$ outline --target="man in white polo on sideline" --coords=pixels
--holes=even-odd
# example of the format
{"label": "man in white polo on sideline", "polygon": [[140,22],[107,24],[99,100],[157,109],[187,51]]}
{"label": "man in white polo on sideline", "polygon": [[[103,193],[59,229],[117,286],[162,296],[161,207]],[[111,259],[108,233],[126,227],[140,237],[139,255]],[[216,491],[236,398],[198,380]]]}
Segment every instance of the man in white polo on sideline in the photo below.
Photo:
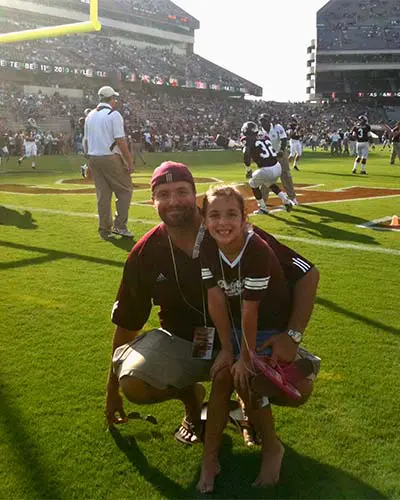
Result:
{"label": "man in white polo on sideline", "polygon": [[[125,137],[124,125],[122,115],[115,109],[116,103],[116,97],[120,95],[110,86],[104,86],[99,89],[98,94],[100,102],[97,107],[90,112],[85,120],[84,149],[96,188],[97,204],[99,220],[99,235],[105,241],[114,238],[114,234],[132,238],[133,234],[127,229],[128,214],[132,196],[133,185],[130,175],[134,168],[133,161]],[[111,203],[113,192],[116,197],[116,213],[114,221],[112,220]]]}

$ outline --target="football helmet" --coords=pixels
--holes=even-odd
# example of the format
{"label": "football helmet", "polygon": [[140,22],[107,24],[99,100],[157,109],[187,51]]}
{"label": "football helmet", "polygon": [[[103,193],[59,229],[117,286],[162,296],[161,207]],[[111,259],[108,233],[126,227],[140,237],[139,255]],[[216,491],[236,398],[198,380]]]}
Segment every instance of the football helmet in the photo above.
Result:
{"label": "football helmet", "polygon": [[90,112],[92,110],[90,108],[86,108],[84,111],[85,118]]}
{"label": "football helmet", "polygon": [[359,123],[362,124],[366,124],[368,123],[368,119],[366,115],[360,115],[358,118]]}
{"label": "football helmet", "polygon": [[255,136],[259,133],[259,129],[257,124],[256,123],[252,121],[248,121],[243,124],[241,128],[241,134],[246,137],[249,136]]}
{"label": "football helmet", "polygon": [[271,120],[269,120],[268,116],[266,113],[262,113],[259,117],[259,122],[261,126],[265,129],[269,128]]}

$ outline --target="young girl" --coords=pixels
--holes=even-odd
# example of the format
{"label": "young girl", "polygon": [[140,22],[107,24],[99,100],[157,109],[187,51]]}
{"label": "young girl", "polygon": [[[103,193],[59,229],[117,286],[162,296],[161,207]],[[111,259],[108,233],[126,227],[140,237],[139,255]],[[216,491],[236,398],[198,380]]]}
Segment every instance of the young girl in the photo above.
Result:
{"label": "young girl", "polygon": [[[277,258],[268,244],[255,234],[247,221],[243,197],[234,186],[223,186],[210,189],[205,196],[203,204],[205,223],[209,233],[203,241],[200,252],[203,282],[207,290],[209,313],[217,330],[222,346],[227,346],[227,337],[232,337],[231,352],[235,360],[232,369],[234,387],[245,404],[249,419],[253,423],[262,442],[262,456],[260,473],[253,485],[258,486],[273,484],[278,481],[284,450],[283,446],[276,436],[270,407],[258,407],[251,400],[249,386],[249,377],[254,371],[251,354],[269,338],[273,335],[284,331],[289,320],[291,305],[290,292]],[[223,428],[217,433],[210,414],[211,423],[207,423],[202,470],[198,490],[204,493],[213,491],[215,477],[219,473],[218,452],[222,437]],[[224,367],[214,365],[212,370],[214,374]],[[225,360],[229,358],[229,352],[226,357],[216,358]],[[224,401],[229,401],[229,393]],[[229,415],[226,408],[225,415]]]}

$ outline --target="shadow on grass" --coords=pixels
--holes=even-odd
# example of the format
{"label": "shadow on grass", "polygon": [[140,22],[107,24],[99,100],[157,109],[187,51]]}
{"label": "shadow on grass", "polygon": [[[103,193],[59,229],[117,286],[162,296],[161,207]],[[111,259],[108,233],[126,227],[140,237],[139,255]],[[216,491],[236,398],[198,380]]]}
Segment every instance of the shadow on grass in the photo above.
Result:
{"label": "shadow on grass", "polygon": [[[221,453],[221,474],[217,478],[215,486],[215,492],[206,497],[197,493],[195,488],[200,472],[200,465],[191,485],[185,488],[168,477],[158,469],[150,464],[140,449],[135,438],[122,436],[118,429],[114,429],[111,434],[117,446],[125,455],[137,472],[166,498],[182,499],[186,498],[251,499],[267,498],[272,499],[307,498],[345,498],[352,499],[356,498],[381,499],[386,498],[383,494],[341,470],[297,453],[292,449],[287,447],[281,474],[281,480],[279,485],[262,489],[252,488],[251,483],[255,480],[260,466],[260,462],[258,450],[232,452],[233,442],[231,437],[225,433]],[[168,453],[167,447],[164,452]]]}
{"label": "shadow on grass", "polygon": [[20,212],[0,205],[0,225],[10,226],[14,226],[23,229],[37,229],[37,225],[34,220],[31,212],[27,211]]}
{"label": "shadow on grass", "polygon": [[133,247],[136,243],[135,238],[121,237],[120,238],[110,239],[109,242],[113,245],[127,252],[130,252]]}
{"label": "shadow on grass", "polygon": [[257,476],[260,465],[259,453],[253,451],[241,453],[229,454],[223,451],[221,463],[221,476],[217,478],[215,493],[207,498],[224,498],[257,499],[261,498],[276,499],[307,498],[316,499],[327,498],[338,499],[371,498],[381,499],[386,498],[383,494],[358,479],[339,469],[317,461],[309,457],[299,454],[289,447],[287,447],[282,467],[280,481],[277,486],[260,489],[250,486]]}
{"label": "shadow on grass", "polygon": [[325,307],[336,313],[349,317],[357,321],[376,328],[381,330],[387,333],[394,334],[400,334],[400,330],[394,327],[388,326],[380,322],[370,318],[365,317],[357,313],[347,310],[331,301],[327,299],[321,297],[317,297],[316,303]]}
{"label": "shadow on grass", "polygon": [[[8,391],[5,384],[0,379],[0,426],[5,430],[1,434],[6,438],[7,450],[7,454],[15,458],[8,462],[13,463],[15,459],[16,465],[13,469],[15,483],[19,485],[19,493],[10,491],[10,499],[13,494],[20,498],[46,498],[51,499],[62,498],[61,490],[56,480],[57,475],[46,467],[42,458],[42,454],[31,435],[26,430],[24,422],[24,417],[15,402],[15,396]],[[10,473],[10,470],[3,470],[0,475]]]}
{"label": "shadow on grass", "polygon": [[189,488],[184,488],[180,485],[166,476],[158,469],[149,464],[147,459],[140,449],[134,436],[123,436],[118,429],[114,428],[109,431],[119,449],[124,453],[133,466],[141,476],[162,494],[164,498],[172,498],[176,499],[193,498],[193,494],[194,486]]}
{"label": "shadow on grass", "polygon": [[[293,227],[312,236],[327,239],[341,241],[352,241],[364,244],[373,245],[379,245],[379,242],[375,240],[374,236],[365,233],[363,234],[357,232],[347,231],[334,225],[339,222],[351,225],[359,225],[368,221],[362,218],[351,215],[333,211],[316,206],[300,205],[291,214],[290,218],[282,218],[275,214],[270,212],[269,216],[287,224],[288,226]],[[319,216],[320,219],[317,223],[304,216],[311,215]]]}
{"label": "shadow on grass", "polygon": [[123,268],[124,262],[115,261],[91,256],[77,254],[70,252],[58,251],[40,247],[31,246],[0,240],[0,246],[38,253],[43,253],[43,256],[27,259],[23,259],[13,262],[0,263],[0,270],[12,269],[49,262],[59,259],[67,258],[82,261]]}

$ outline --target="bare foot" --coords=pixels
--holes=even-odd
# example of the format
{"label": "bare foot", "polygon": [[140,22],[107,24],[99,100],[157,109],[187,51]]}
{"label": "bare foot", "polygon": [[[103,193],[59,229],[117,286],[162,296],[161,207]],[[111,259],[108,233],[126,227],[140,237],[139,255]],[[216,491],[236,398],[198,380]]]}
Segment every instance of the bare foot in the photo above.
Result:
{"label": "bare foot", "polygon": [[267,449],[263,449],[262,454],[262,461],[259,475],[252,486],[257,487],[262,487],[270,485],[274,485],[278,483],[280,475],[281,466],[285,450],[281,442],[277,439],[269,445]]}
{"label": "bare foot", "polygon": [[208,493],[212,493],[214,490],[214,482],[216,477],[220,472],[220,466],[218,460],[213,458],[209,459],[204,458],[200,478],[196,488],[199,492],[203,494]]}

